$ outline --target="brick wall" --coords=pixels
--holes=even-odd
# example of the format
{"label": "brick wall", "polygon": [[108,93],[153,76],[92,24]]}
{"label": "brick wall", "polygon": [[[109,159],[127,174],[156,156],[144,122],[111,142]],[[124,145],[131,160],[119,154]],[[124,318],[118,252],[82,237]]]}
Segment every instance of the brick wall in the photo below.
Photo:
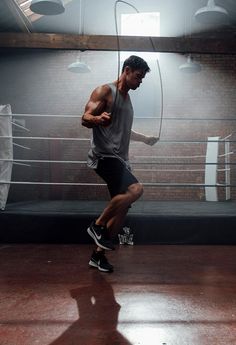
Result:
{"label": "brick wall", "polygon": [[[195,184],[204,183],[204,158],[206,151],[206,143],[172,143],[169,141],[206,141],[208,136],[217,136],[224,137],[232,133],[231,140],[236,140],[235,132],[236,124],[236,58],[232,55],[195,55],[194,59],[202,64],[202,72],[195,74],[184,74],[180,72],[178,66],[186,61],[184,56],[173,54],[160,54],[159,58],[163,81],[164,97],[164,117],[160,143],[151,148],[141,143],[130,143],[130,156],[135,174],[144,183],[186,183]],[[81,52],[81,59],[90,65],[92,70],[91,74],[72,74],[66,67],[77,59],[79,52],[67,51],[17,49],[19,50],[1,50],[0,63],[1,87],[0,104],[11,104],[13,113],[36,114],[81,115],[91,91],[98,85],[114,80],[117,75],[117,54],[112,52]],[[84,164],[32,163],[30,167],[13,165],[13,180],[24,181],[104,183]],[[142,88],[131,94],[137,118],[134,121],[134,129],[149,135],[155,135],[159,132],[160,94],[158,71],[155,62],[151,62],[152,71],[143,82]],[[14,147],[14,157],[20,159],[61,160],[74,160],[85,161],[89,147],[89,141],[15,140],[16,142],[29,147],[30,151]],[[11,185],[9,201],[16,201],[34,199],[86,199],[95,200],[109,198],[105,186],[25,186]],[[31,118],[21,117],[30,133],[14,127],[14,135],[77,138],[90,138],[90,130],[82,127],[79,118],[72,118],[35,116]],[[195,187],[147,186],[143,198],[147,200],[205,200],[204,189]],[[231,165],[231,183],[236,184],[235,166]],[[224,172],[218,172],[219,182],[224,182]],[[236,188],[231,188],[231,199],[236,199]],[[219,188],[220,201],[224,199],[224,188]],[[220,154],[224,153],[224,146],[220,143]],[[236,152],[235,143],[231,143],[231,150]],[[236,163],[235,154],[231,156],[231,162]],[[175,120],[167,119],[174,116]]]}

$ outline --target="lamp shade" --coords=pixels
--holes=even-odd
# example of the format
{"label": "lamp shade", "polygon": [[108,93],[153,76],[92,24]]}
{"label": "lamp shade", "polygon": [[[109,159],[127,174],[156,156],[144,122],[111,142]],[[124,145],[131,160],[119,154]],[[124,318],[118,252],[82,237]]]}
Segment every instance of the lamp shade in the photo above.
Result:
{"label": "lamp shade", "polygon": [[189,55],[187,59],[187,62],[183,64],[180,66],[179,67],[180,71],[186,73],[196,73],[201,71],[201,66],[200,64],[193,61],[190,55]]}
{"label": "lamp shade", "polygon": [[62,0],[32,0],[30,7],[31,11],[38,14],[45,15],[57,15],[63,13],[65,10]]}
{"label": "lamp shade", "polygon": [[207,6],[200,8],[195,14],[195,19],[199,22],[203,24],[217,25],[222,24],[227,24],[229,21],[229,15],[227,11],[223,7],[217,6],[215,4],[214,0],[208,0]]}
{"label": "lamp shade", "polygon": [[76,73],[87,73],[91,71],[91,68],[86,64],[85,63],[80,61],[77,61],[73,63],[68,66],[68,70],[71,72]]}

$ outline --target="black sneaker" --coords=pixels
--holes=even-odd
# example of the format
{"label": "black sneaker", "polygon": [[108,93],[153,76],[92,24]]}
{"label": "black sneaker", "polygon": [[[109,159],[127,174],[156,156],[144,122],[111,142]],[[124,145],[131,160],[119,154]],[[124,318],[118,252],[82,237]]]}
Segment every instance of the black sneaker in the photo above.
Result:
{"label": "black sneaker", "polygon": [[106,250],[114,250],[114,246],[109,238],[108,233],[108,231],[106,227],[97,225],[96,226],[95,221],[93,221],[87,230],[88,234],[92,237],[97,245],[102,248]]}
{"label": "black sneaker", "polygon": [[95,267],[99,269],[100,271],[107,272],[113,272],[113,267],[108,261],[104,253],[104,251],[98,251],[100,252],[94,251],[93,252],[91,258],[89,262],[89,264],[91,267]]}

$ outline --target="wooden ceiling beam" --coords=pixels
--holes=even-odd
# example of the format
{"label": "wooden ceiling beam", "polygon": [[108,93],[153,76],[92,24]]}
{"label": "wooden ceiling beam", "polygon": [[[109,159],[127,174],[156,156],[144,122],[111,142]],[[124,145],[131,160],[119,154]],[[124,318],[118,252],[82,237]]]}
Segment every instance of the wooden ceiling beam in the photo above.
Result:
{"label": "wooden ceiling beam", "polygon": [[[119,36],[120,50],[125,51],[150,52],[154,51],[158,52],[173,53],[183,53],[218,54],[236,54],[236,40],[232,38],[199,38],[193,37],[189,38],[177,37],[153,37],[150,41],[150,37],[124,36]],[[117,50],[117,36],[90,35],[81,35],[83,36],[68,34],[31,33],[0,33],[0,47],[11,48],[33,48],[82,50],[115,51]]]}

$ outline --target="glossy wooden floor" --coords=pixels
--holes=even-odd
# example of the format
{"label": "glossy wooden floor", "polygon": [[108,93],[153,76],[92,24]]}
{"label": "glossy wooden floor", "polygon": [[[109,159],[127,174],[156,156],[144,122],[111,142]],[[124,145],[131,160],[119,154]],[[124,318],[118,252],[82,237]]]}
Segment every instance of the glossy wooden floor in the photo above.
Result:
{"label": "glossy wooden floor", "polygon": [[87,266],[91,251],[91,246],[85,245],[0,245],[0,345],[7,345],[164,345],[221,345],[236,344],[236,246],[151,246],[117,247],[116,251],[109,254],[109,258],[116,268],[113,274],[102,273]]}

